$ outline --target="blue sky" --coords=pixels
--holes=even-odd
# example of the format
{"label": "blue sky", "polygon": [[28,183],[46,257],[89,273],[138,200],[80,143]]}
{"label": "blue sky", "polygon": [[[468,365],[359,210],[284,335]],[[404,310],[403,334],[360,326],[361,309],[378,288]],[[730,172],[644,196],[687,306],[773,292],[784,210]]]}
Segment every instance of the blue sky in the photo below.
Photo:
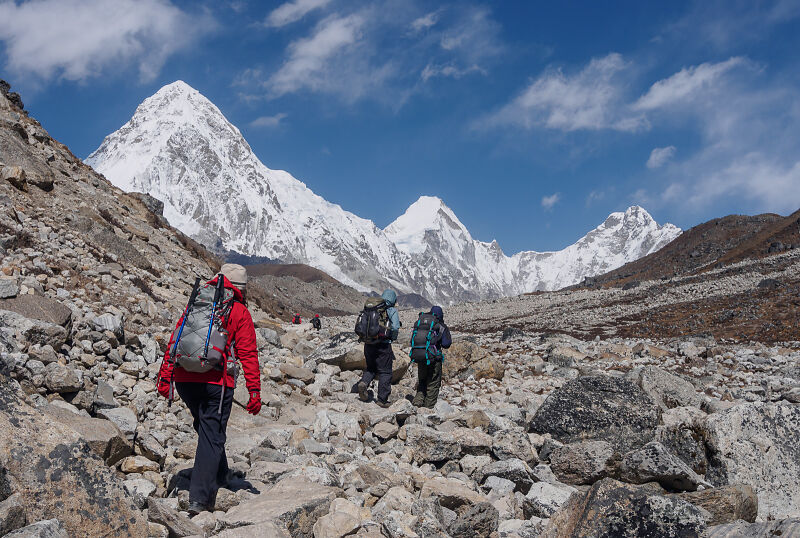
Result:
{"label": "blue sky", "polygon": [[686,227],[729,213],[793,212],[800,204],[800,0],[664,2],[438,2],[411,0],[292,0],[288,2],[129,0],[34,0],[27,2],[0,0],[0,75],[21,93],[28,109],[57,138],[83,158],[130,118],[137,104],[166,84],[181,78],[210,98],[243,133],[266,166],[287,170],[324,197],[385,227],[421,194],[440,195],[479,240],[497,239],[508,255],[523,249],[559,249],[576,240],[610,213],[639,203],[659,221]]}

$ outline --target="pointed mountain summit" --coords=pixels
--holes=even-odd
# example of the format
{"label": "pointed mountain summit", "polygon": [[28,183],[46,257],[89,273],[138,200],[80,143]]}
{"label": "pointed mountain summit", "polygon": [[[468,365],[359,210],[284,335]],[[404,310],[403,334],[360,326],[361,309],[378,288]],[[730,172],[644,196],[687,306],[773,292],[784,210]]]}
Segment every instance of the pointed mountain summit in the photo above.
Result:
{"label": "pointed mountain summit", "polygon": [[175,81],[142,102],[128,122],[109,136],[85,161],[123,190],[146,192],[165,203],[164,214],[171,224],[208,246],[295,263],[304,263],[322,270],[342,282],[364,291],[393,287],[400,292],[416,293],[443,304],[560,288],[607,271],[659,249],[681,232],[672,225],[659,226],[642,208],[633,207],[622,213],[615,213],[578,242],[559,252],[523,252],[508,257],[496,242],[486,243],[474,239],[452,210],[438,197],[422,196],[385,230],[323,199],[287,172],[268,169],[256,156],[240,132],[211,101],[183,81]]}

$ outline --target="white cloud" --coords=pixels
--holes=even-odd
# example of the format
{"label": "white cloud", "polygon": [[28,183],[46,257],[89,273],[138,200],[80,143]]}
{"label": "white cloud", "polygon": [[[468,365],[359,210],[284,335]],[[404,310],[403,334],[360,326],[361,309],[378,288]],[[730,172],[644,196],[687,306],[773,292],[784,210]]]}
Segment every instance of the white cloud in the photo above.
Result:
{"label": "white cloud", "polygon": [[268,27],[281,27],[290,24],[299,20],[309,13],[325,6],[330,3],[330,0],[294,0],[283,4],[269,13],[263,24]]}
{"label": "white cloud", "polygon": [[702,92],[706,92],[727,72],[736,67],[747,63],[742,57],[733,57],[726,61],[718,63],[706,63],[686,68],[665,79],[658,81],[651,86],[647,93],[640,98],[634,103],[633,108],[637,110],[651,110],[690,99]]}
{"label": "white cloud", "polygon": [[623,101],[623,82],[619,80],[629,66],[618,53],[612,53],[603,57],[593,59],[581,70],[573,75],[567,75],[560,69],[550,69],[536,79],[516,98],[482,123],[489,126],[504,125],[515,125],[525,128],[542,127],[566,131],[612,129],[623,131],[635,131],[647,128],[647,122],[643,115],[629,112]]}
{"label": "white cloud", "polygon": [[553,208],[555,204],[559,202],[561,198],[560,193],[555,193],[548,196],[544,196],[541,200],[541,205],[544,209],[548,210]]}
{"label": "white cloud", "polygon": [[330,89],[331,85],[338,81],[333,77],[331,59],[349,46],[353,45],[360,39],[365,21],[363,17],[358,15],[352,15],[345,17],[330,17],[319,23],[311,36],[292,42],[289,47],[289,57],[279,70],[268,79],[267,86],[277,96],[303,89],[320,90]]}
{"label": "white cloud", "polygon": [[255,127],[262,127],[269,128],[276,127],[280,125],[283,119],[287,117],[287,113],[278,113],[271,116],[262,116],[250,122],[250,126]]}
{"label": "white cloud", "polygon": [[499,34],[500,28],[487,9],[471,6],[461,6],[457,9],[442,9],[429,13],[421,9],[422,3],[412,0],[378,0],[365,6],[351,3],[339,4],[337,11],[318,21],[308,33],[295,39],[287,46],[283,62],[278,68],[267,71],[266,66],[253,66],[234,78],[234,84],[245,87],[241,94],[249,98],[260,91],[273,99],[292,93],[303,91],[336,96],[350,105],[362,99],[372,99],[397,110],[414,94],[427,90],[436,78],[459,78],[474,74],[487,74],[492,61],[502,49]]}
{"label": "white cloud", "polygon": [[693,208],[703,207],[727,198],[739,197],[749,201],[757,209],[788,213],[795,211],[800,207],[800,160],[786,163],[776,162],[774,157],[758,152],[754,152],[735,159],[723,168],[710,170],[695,181],[691,182],[677,181],[669,184],[662,194],[662,198],[668,202],[687,204]]}
{"label": "white cloud", "polygon": [[654,169],[658,168],[662,166],[672,159],[676,151],[676,146],[666,146],[668,147],[654,148],[651,152],[646,164],[647,168]]}
{"label": "white cloud", "polygon": [[189,15],[166,0],[32,0],[21,4],[11,1],[0,2],[0,38],[5,44],[8,70],[24,75],[31,75],[40,80],[47,80],[56,77],[78,81],[98,76],[108,69],[136,65],[143,81],[151,80],[157,75],[167,58],[187,46],[215,26],[206,15]]}
{"label": "white cloud", "polygon": [[459,68],[453,65],[441,65],[427,64],[420,75],[423,81],[427,81],[432,78],[439,77],[448,77],[458,79],[474,73],[487,74],[485,70],[476,65],[465,68]]}
{"label": "white cloud", "polygon": [[429,29],[435,25],[438,21],[439,17],[439,11],[434,11],[416,19],[411,23],[411,27],[413,31],[418,32]]}

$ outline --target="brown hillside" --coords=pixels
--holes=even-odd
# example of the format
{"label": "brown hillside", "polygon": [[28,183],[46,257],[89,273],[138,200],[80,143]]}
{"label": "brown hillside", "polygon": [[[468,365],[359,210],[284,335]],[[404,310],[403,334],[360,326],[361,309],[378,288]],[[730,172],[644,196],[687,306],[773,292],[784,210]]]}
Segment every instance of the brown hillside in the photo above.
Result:
{"label": "brown hillside", "polygon": [[248,274],[255,277],[268,275],[278,277],[293,277],[307,283],[322,281],[334,284],[341,284],[340,282],[321,270],[315,268],[304,264],[259,264],[255,265],[247,265]]}

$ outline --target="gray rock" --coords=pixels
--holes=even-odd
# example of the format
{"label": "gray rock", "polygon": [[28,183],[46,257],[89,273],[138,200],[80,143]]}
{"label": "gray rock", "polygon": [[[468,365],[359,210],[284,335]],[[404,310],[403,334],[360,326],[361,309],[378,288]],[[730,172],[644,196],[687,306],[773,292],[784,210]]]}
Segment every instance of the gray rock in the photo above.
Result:
{"label": "gray rock", "polygon": [[526,433],[520,430],[506,430],[494,434],[492,439],[492,452],[495,457],[500,460],[515,458],[520,459],[531,465],[536,465],[539,460],[536,452],[532,446]]}
{"label": "gray rock", "polygon": [[542,434],[549,433],[557,440],[566,443],[585,440],[606,440],[618,451],[623,453],[643,445],[652,439],[660,417],[660,409],[651,398],[635,385],[623,379],[603,376],[587,376],[566,382],[562,387],[552,392],[537,411],[530,423],[529,428],[531,432]]}
{"label": "gray rock", "polygon": [[415,461],[420,463],[431,462],[439,462],[450,460],[457,459],[461,453],[461,445],[453,436],[427,427],[416,425],[410,425],[404,427],[406,439],[406,446],[412,450]]}
{"label": "gray rock", "polygon": [[147,497],[148,516],[150,520],[165,526],[169,531],[170,537],[185,537],[198,535],[203,537],[204,533],[202,528],[193,522],[187,517],[181,514],[170,506],[165,499],[161,499],[153,497]]}
{"label": "gray rock", "polygon": [[739,521],[731,523],[709,527],[703,535],[703,538],[759,538],[792,537],[800,536],[800,518],[789,518],[784,520],[755,523],[748,523],[744,521]]}
{"label": "gray rock", "polygon": [[[0,375],[0,400],[3,410],[0,414],[0,455],[13,455],[13,461],[4,462],[9,481],[22,497],[29,521],[44,514],[57,514],[67,532],[73,536],[103,536],[128,535],[143,536],[148,533],[145,518],[133,507],[132,502],[111,470],[91,449],[76,431],[48,414],[44,414],[25,403],[25,398],[18,386],[6,376]],[[82,417],[63,410],[78,419]]]}
{"label": "gray rock", "polygon": [[53,392],[66,393],[80,391],[83,387],[83,379],[82,372],[68,366],[55,362],[46,365],[45,384],[48,389]]}
{"label": "gray rock", "polygon": [[685,463],[675,456],[669,453],[660,443],[654,441],[624,455],[620,471],[620,478],[624,481],[635,484],[642,484],[655,481],[667,490],[674,491],[695,491],[700,484],[708,484]]}
{"label": "gray rock", "polygon": [[69,534],[62,524],[58,519],[51,519],[38,522],[27,526],[5,535],[8,538],[70,538]]}
{"label": "gray rock", "polygon": [[124,342],[124,318],[121,316],[116,316],[112,314],[106,313],[92,319],[92,323],[97,330],[102,332],[106,330],[110,331],[122,342]]}
{"label": "gray rock", "polygon": [[132,479],[123,481],[122,485],[125,490],[132,498],[134,502],[139,509],[143,509],[147,505],[147,500],[157,489],[153,483],[145,479]]}
{"label": "gray rock", "polygon": [[675,497],[689,502],[707,511],[710,516],[706,521],[708,525],[719,525],[740,520],[755,522],[758,511],[758,498],[750,486],[737,484],[699,491],[674,494]]}
{"label": "gray rock", "polygon": [[641,388],[647,394],[664,410],[685,406],[699,407],[702,399],[691,383],[680,377],[655,366],[647,366],[634,369],[625,377]]}
{"label": "gray rock", "polygon": [[658,426],[654,439],[659,442],[671,453],[677,456],[698,474],[702,475],[706,473],[708,464],[704,439],[704,423],[707,415],[698,409],[689,407],[678,407],[665,412],[662,416],[663,424]]}
{"label": "gray rock", "polygon": [[720,413],[711,414],[705,422],[705,439],[709,452],[709,468],[705,478],[715,485],[738,483],[750,485],[758,495],[758,516],[762,519],[782,519],[796,516],[800,511],[800,457],[800,406],[789,404],[768,404],[759,402],[738,405]]}
{"label": "gray rock", "polygon": [[480,471],[480,482],[483,483],[491,476],[496,476],[514,482],[516,486],[515,490],[523,493],[527,493],[534,481],[531,468],[523,461],[518,459],[506,459],[508,460],[495,461],[484,467]]}
{"label": "gray rock", "polygon": [[449,532],[453,538],[487,538],[498,529],[499,514],[497,509],[489,503],[480,503],[472,506],[457,517],[455,521],[450,525]]}
{"label": "gray rock", "polygon": [[26,525],[27,518],[21,494],[14,494],[0,502],[0,535],[4,536],[13,531]]}
{"label": "gray rock", "polygon": [[609,442],[602,441],[586,441],[573,443],[556,448],[550,455],[550,464],[552,471],[560,482],[576,485],[591,484],[604,477],[616,475],[620,457]]}
{"label": "gray rock", "polygon": [[571,495],[578,490],[568,485],[556,485],[543,482],[537,482],[531,486],[531,488],[525,496],[522,505],[523,512],[525,519],[530,519],[531,517],[546,518],[550,517],[563,505],[567,502]]}
{"label": "gray rock", "polygon": [[148,433],[144,433],[136,436],[136,451],[150,460],[163,465],[167,455],[166,451],[153,435]]}
{"label": "gray rock", "polygon": [[5,327],[19,332],[26,341],[32,344],[49,345],[54,349],[61,349],[61,347],[66,341],[68,337],[68,332],[64,327],[51,323],[29,318],[15,312],[0,309],[0,327]]}
{"label": "gray rock", "polygon": [[118,407],[118,403],[114,397],[114,392],[112,387],[108,383],[101,379],[98,378],[92,401],[93,406],[97,409],[109,409]]}
{"label": "gray rock", "polygon": [[609,477],[595,483],[586,493],[573,495],[551,518],[548,525],[542,534],[543,537],[595,537],[636,538],[645,536],[668,537],[698,536],[706,527],[702,511],[686,501],[662,496],[645,486],[634,486],[623,484]]}
{"label": "gray rock", "polygon": [[97,415],[110,421],[117,425],[122,432],[126,435],[129,440],[132,440],[138,424],[138,420],[135,412],[127,407],[116,407],[118,408],[104,409],[97,410]]}
{"label": "gray rock", "polygon": [[304,479],[290,478],[279,482],[276,486],[253,497],[228,511],[220,520],[223,525],[229,527],[238,527],[263,523],[271,523],[288,530],[294,536],[312,536],[313,527],[318,518],[328,513],[331,502],[341,494],[341,489],[317,485]]}
{"label": "gray rock", "polygon": [[62,424],[69,427],[79,434],[92,450],[96,454],[104,460],[111,467],[133,452],[133,446],[120,429],[112,421],[83,416],[51,404],[44,408],[46,414],[56,419]]}
{"label": "gray rock", "polygon": [[14,277],[10,277],[0,276],[0,299],[4,299],[18,296],[19,290],[18,280]]}

